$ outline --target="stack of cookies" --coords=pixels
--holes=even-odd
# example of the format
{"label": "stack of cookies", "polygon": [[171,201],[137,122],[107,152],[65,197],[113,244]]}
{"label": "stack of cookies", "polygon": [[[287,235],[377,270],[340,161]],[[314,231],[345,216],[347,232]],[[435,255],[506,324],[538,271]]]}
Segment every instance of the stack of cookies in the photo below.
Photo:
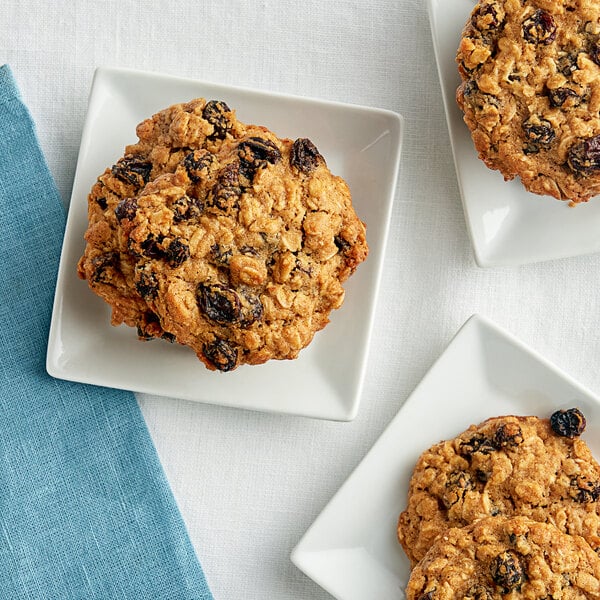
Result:
{"label": "stack of cookies", "polygon": [[163,110],[137,126],[138,143],[126,147],[124,155],[100,176],[89,193],[86,247],[78,267],[79,276],[112,307],[112,325],[126,324],[136,328],[140,340],[160,338],[190,346],[210,370],[230,371],[242,364],[260,364],[272,359],[293,359],[328,322],[331,311],[340,307],[345,297],[342,285],[368,255],[365,226],[355,213],[348,185],[328,170],[325,160],[309,138],[281,139],[265,127],[243,124],[223,101],[198,99]]}
{"label": "stack of cookies", "polygon": [[407,600],[488,600],[504,598],[600,598],[600,468],[586,443],[579,437],[585,426],[585,418],[578,408],[555,412],[550,419],[515,416],[496,417],[470,427],[455,438],[432,446],[419,457],[409,485],[407,508],[398,519],[398,537],[411,563],[412,571],[406,592]]}
{"label": "stack of cookies", "polygon": [[527,191],[577,203],[583,202],[600,193],[600,3],[595,0],[480,0],[474,8],[463,32],[457,55],[458,67],[462,82],[457,91],[457,100],[480,157],[489,168],[499,170],[507,181],[519,176]]}

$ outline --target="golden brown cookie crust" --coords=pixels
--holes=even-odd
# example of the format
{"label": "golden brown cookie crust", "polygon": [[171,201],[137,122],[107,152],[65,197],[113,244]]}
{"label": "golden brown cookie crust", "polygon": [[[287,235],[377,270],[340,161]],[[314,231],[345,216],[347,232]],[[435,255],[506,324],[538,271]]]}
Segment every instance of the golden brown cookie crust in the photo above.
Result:
{"label": "golden brown cookie crust", "polygon": [[406,600],[499,600],[509,598],[580,600],[600,598],[600,558],[581,537],[565,534],[549,523],[540,523],[521,516],[511,517],[490,517],[463,528],[451,528],[440,536],[411,574],[406,591]]}
{"label": "golden brown cookie crust", "polygon": [[422,559],[435,539],[449,527],[462,527],[486,517],[522,515],[541,522],[551,522],[564,532],[583,536],[594,549],[600,549],[600,467],[583,439],[555,434],[548,419],[534,417],[503,416],[489,419],[478,425],[473,425],[455,438],[435,444],[419,457],[410,482],[407,507],[398,520],[398,537],[413,566]]}
{"label": "golden brown cookie crust", "polygon": [[[210,370],[230,371],[241,364],[260,364],[272,359],[293,359],[329,321],[329,312],[340,307],[344,298],[343,284],[368,254],[365,226],[355,213],[348,184],[330,172],[324,159],[309,139],[281,139],[264,127],[242,124],[225,104],[212,105],[199,99],[164,110],[138,126],[139,143],[126,148],[125,166],[147,164],[147,174],[138,166],[123,175],[116,166],[106,172],[90,193],[90,227],[86,235],[88,245],[80,263],[80,273],[113,308],[113,322],[137,326],[141,338],[166,337],[191,347]],[[99,206],[97,195],[117,186],[118,178],[134,180],[126,190],[119,188]],[[99,276],[98,265],[102,260],[108,264]]]}
{"label": "golden brown cookie crust", "polygon": [[586,201],[600,192],[600,5],[594,0],[480,0],[473,10],[463,32],[457,54],[458,68],[463,81],[457,91],[457,100],[480,157],[490,169],[499,170],[507,181],[519,176],[527,191],[576,203]]}

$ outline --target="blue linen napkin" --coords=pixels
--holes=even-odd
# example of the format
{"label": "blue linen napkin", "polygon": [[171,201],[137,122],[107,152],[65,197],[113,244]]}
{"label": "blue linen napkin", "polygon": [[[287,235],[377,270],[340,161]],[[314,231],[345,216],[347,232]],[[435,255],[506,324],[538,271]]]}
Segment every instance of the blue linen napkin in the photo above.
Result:
{"label": "blue linen napkin", "polygon": [[8,65],[0,67],[0,558],[0,599],[29,599],[211,600],[211,595],[135,398],[131,393],[52,379],[45,371],[46,346],[65,217],[59,195],[39,147],[32,119],[23,103]]}

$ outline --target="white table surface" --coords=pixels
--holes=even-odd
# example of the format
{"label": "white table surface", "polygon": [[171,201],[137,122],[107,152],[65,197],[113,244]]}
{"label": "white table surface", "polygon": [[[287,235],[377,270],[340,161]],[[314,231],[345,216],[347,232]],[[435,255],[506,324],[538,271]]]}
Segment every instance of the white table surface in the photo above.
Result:
{"label": "white table surface", "polygon": [[138,399],[215,597],[224,600],[295,600],[331,598],[289,561],[290,552],[310,524],[368,450],[459,327],[472,313],[481,313],[519,337],[597,394],[600,390],[600,309],[597,302],[600,280],[599,254],[519,267],[480,268],[475,265],[463,215],[445,121],[425,2],[420,0],[320,1],[265,0],[220,2],[115,0],[82,1],[50,0],[4,0],[0,5],[0,64],[8,61],[36,122],[42,146],[65,203],[69,200],[93,68],[104,65],[157,71],[215,82],[372,106],[400,112],[405,118],[403,155],[361,408],[354,422],[338,423],[238,410],[144,395]]}

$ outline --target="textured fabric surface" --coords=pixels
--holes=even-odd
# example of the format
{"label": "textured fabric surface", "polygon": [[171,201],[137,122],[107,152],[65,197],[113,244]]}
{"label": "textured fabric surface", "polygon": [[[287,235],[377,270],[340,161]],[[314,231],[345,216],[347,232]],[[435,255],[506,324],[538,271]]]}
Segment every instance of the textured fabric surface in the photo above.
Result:
{"label": "textured fabric surface", "polygon": [[0,598],[15,599],[173,599],[208,600],[212,598],[135,398],[131,393],[55,380],[45,372],[45,354],[52,301],[65,217],[58,193],[38,145],[30,116],[19,96],[10,69],[6,65],[0,68],[0,280],[2,287],[0,307]]}
{"label": "textured fabric surface", "polygon": [[177,0],[102,0],[94,3],[68,0],[3,0],[0,4],[0,62],[10,62],[39,130],[41,144],[64,201],[69,200],[93,71],[99,65],[145,69],[215,82],[391,109],[404,115],[405,126],[401,165],[362,400],[357,418],[352,423],[334,423],[249,412],[144,395],[138,400],[216,599],[223,600],[331,600],[331,596],[301,573],[288,559],[292,548],[379,435],[460,326],[474,311],[485,315],[518,336],[591,389],[600,392],[600,308],[600,254],[535,265],[482,269],[475,265],[465,223],[449,141],[425,0],[232,0],[228,2]]}

